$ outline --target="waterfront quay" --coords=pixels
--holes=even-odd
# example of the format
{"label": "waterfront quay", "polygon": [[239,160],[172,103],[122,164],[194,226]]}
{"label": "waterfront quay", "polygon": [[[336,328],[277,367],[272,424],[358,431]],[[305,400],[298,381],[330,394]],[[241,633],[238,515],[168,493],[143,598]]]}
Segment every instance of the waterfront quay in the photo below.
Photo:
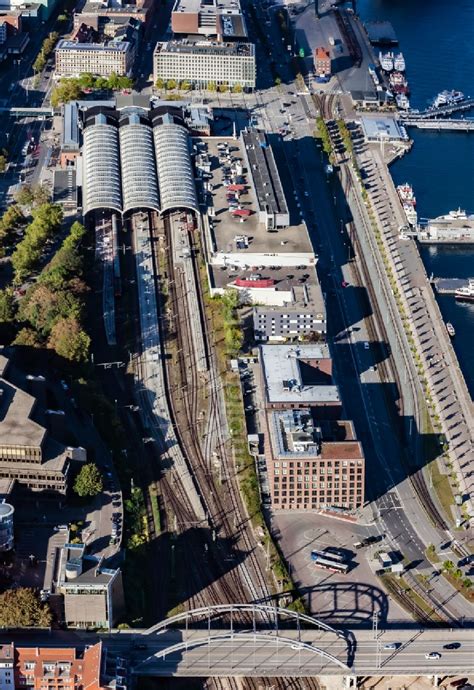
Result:
{"label": "waterfront quay", "polygon": [[[417,247],[416,242],[400,238],[400,230],[407,222],[394,183],[377,145],[361,145],[357,161],[365,182],[369,200],[383,239],[383,246],[393,271],[412,334],[436,412],[431,415],[431,424],[423,429],[423,416],[419,417],[419,431],[428,434],[438,421],[458,488],[455,492],[461,494],[468,513],[472,516],[473,508],[471,495],[474,488],[474,477],[472,472],[473,452],[473,404]],[[422,389],[418,384],[417,393],[419,401],[424,406]],[[421,378],[412,365],[413,379]]]}

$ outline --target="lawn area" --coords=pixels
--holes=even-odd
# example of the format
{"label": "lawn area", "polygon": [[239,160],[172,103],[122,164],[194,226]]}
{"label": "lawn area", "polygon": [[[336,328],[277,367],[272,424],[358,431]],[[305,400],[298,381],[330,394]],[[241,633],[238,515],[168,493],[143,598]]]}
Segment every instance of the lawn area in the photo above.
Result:
{"label": "lawn area", "polygon": [[406,610],[410,612],[417,621],[423,622],[427,619],[434,623],[441,623],[442,619],[438,615],[430,604],[423,599],[417,592],[413,590],[404,578],[389,574],[380,575],[380,577],[384,585],[394,599]]}

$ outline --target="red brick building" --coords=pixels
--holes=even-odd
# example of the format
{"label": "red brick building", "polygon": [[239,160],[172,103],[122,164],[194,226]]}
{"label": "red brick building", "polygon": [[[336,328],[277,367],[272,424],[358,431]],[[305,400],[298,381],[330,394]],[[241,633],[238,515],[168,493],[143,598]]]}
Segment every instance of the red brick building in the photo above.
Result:
{"label": "red brick building", "polygon": [[361,445],[355,438],[352,421],[314,421],[311,409],[266,412],[265,455],[269,490],[274,510],[318,510],[336,507],[353,510],[362,506],[364,502],[364,457]]}
{"label": "red brick building", "polygon": [[327,76],[327,77],[331,75],[331,59],[329,50],[325,48],[321,47],[317,47],[314,52],[314,64],[315,72],[317,76]]}

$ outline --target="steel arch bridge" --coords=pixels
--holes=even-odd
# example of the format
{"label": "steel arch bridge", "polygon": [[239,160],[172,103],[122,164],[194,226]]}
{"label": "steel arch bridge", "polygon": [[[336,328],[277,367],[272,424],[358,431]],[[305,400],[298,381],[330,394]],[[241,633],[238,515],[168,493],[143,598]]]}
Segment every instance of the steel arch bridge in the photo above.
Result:
{"label": "steel arch bridge", "polygon": [[294,621],[299,626],[303,623],[334,634],[340,638],[345,638],[344,632],[336,629],[321,621],[313,617],[306,614],[302,614],[291,610],[265,604],[242,603],[244,604],[237,604],[213,605],[186,611],[166,619],[158,623],[146,630],[143,634],[147,635],[159,632],[168,629],[173,625],[184,621],[186,625],[189,625],[189,621],[195,619],[200,619],[220,616],[224,614],[230,614],[232,621],[232,615],[242,612],[252,613],[253,621],[256,621],[257,615],[268,620],[272,618],[277,622],[279,617],[286,618]]}
{"label": "steel arch bridge", "polygon": [[[188,675],[187,670],[208,667],[205,673],[212,675],[221,673],[260,675],[262,658],[270,673],[281,668],[282,656],[292,666],[298,675],[314,674],[325,668],[341,674],[351,674],[350,665],[334,654],[334,642],[347,657],[350,645],[344,633],[308,615],[265,604],[229,604],[203,607],[178,614],[155,625],[143,632],[142,636],[150,638],[149,650],[156,644],[156,649],[133,670],[135,675],[169,675],[172,668],[172,675]],[[235,627],[236,619],[240,613],[251,614],[252,624],[250,628]],[[279,621],[284,619],[296,623],[296,630],[279,630]],[[215,628],[210,625],[227,615],[227,624]],[[260,661],[253,668],[249,659],[253,658],[255,664],[255,653]]]}

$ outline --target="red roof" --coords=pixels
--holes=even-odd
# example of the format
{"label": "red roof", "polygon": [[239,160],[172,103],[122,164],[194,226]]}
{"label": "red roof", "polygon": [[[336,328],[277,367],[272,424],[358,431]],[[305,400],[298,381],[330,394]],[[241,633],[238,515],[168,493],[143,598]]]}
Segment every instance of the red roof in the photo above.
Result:
{"label": "red roof", "polygon": [[274,279],[269,278],[254,280],[242,278],[238,278],[235,280],[235,284],[239,287],[258,288],[263,288],[272,287],[275,283]]}
{"label": "red roof", "polygon": [[237,209],[231,212],[234,216],[238,216],[247,217],[251,215],[251,211],[248,209]]}
{"label": "red roof", "polygon": [[227,186],[227,191],[244,191],[245,189],[245,185],[243,184],[231,184]]}

